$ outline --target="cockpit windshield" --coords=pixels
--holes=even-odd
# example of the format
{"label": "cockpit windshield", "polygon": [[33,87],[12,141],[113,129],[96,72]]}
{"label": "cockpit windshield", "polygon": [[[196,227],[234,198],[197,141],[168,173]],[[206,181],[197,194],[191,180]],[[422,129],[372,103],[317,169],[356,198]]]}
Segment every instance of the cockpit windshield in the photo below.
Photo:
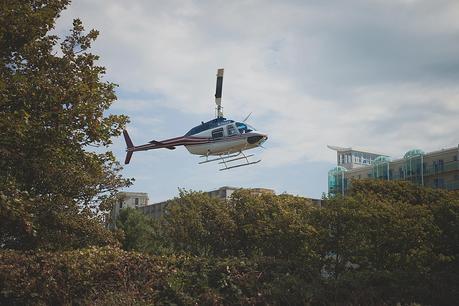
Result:
{"label": "cockpit windshield", "polygon": [[236,121],[236,125],[238,129],[241,134],[248,133],[256,130],[255,128],[245,123],[237,122]]}

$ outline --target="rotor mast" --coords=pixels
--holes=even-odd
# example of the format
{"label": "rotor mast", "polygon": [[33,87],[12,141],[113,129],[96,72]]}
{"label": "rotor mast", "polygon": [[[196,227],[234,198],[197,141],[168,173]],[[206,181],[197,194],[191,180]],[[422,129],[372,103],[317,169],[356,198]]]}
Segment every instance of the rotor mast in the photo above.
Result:
{"label": "rotor mast", "polygon": [[223,108],[221,105],[222,90],[223,80],[224,69],[222,68],[217,70],[217,76],[216,87],[215,100],[216,106],[217,118],[222,118],[223,116]]}

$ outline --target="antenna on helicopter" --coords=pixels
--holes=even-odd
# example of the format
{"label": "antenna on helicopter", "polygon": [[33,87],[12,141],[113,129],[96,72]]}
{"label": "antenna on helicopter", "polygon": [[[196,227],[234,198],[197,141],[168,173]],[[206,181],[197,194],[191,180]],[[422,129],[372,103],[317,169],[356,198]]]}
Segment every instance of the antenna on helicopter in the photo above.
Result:
{"label": "antenna on helicopter", "polygon": [[223,79],[224,69],[217,69],[216,93],[215,94],[215,102],[217,106],[216,109],[217,114],[217,118],[222,118],[223,116],[223,108],[221,105],[222,87],[223,83]]}

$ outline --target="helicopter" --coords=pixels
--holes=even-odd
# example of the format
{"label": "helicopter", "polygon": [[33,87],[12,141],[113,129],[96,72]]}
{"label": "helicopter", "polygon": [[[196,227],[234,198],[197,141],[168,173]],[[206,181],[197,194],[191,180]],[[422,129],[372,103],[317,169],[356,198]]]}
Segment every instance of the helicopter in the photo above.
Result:
{"label": "helicopter", "polygon": [[134,146],[127,130],[123,130],[123,135],[127,146],[126,153],[125,164],[129,164],[133,153],[139,151],[144,151],[163,148],[173,150],[178,146],[184,146],[192,154],[198,155],[204,159],[198,163],[200,164],[216,162],[221,166],[220,171],[251,165],[259,163],[261,159],[252,162],[249,158],[254,156],[254,154],[245,154],[244,151],[261,146],[268,138],[267,134],[259,132],[253,127],[246,123],[251,114],[250,114],[241,122],[227,119],[223,117],[223,110],[221,101],[224,69],[217,69],[217,77],[215,98],[216,108],[216,118],[206,122],[201,122],[201,124],[192,128],[183,136],[158,141],[154,140],[142,145]]}

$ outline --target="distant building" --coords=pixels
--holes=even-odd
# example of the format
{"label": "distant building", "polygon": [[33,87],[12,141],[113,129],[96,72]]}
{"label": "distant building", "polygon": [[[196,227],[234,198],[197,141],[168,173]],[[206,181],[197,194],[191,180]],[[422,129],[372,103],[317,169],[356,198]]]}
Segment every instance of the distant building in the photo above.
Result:
{"label": "distant building", "polygon": [[226,200],[230,199],[232,194],[235,193],[233,192],[239,189],[239,188],[227,186],[225,186],[218,189],[207,192],[208,195],[213,198],[217,198],[221,199]]}
{"label": "distant building", "polygon": [[365,150],[355,148],[334,146],[328,145],[327,147],[337,152],[337,166],[342,167],[348,170],[361,167],[364,167],[372,164],[375,159],[381,156],[385,156],[388,157],[388,155],[383,154],[374,152],[370,152]]}
{"label": "distant building", "polygon": [[111,213],[111,220],[116,220],[118,217],[121,209],[129,208],[133,208],[135,209],[141,207],[147,206],[149,201],[148,194],[141,192],[119,192],[117,196],[117,201],[112,208]]}
{"label": "distant building", "polygon": [[[116,220],[120,210],[129,207],[134,208],[148,216],[155,219],[159,218],[164,215],[168,204],[170,203],[170,200],[147,205],[148,201],[148,195],[145,193],[121,193],[120,200],[116,206],[112,210],[112,220]],[[234,191],[242,189],[242,188],[228,186],[224,186],[220,188],[206,193],[212,198],[217,198],[223,200],[229,200]],[[275,191],[273,189],[263,188],[246,188],[252,195],[259,195],[268,194],[275,195]],[[309,199],[315,205],[321,206],[321,199]],[[111,227],[114,224],[113,221]]]}
{"label": "distant building", "polygon": [[[139,207],[137,209],[147,215],[153,218],[157,218],[161,217],[164,213],[169,201],[165,201],[158,203],[152,204],[147,206]],[[224,200],[229,200],[234,191],[241,189],[241,188],[226,186],[220,188],[206,193],[212,198],[216,198]],[[275,190],[264,188],[252,188],[248,189],[245,189],[250,191],[253,195],[270,194],[275,194]]]}
{"label": "distant building", "polygon": [[[226,200],[230,199],[233,192],[242,188],[233,187],[229,186],[224,186],[220,188],[219,189],[207,192],[207,194],[211,197]],[[275,195],[275,191],[273,189],[261,188],[247,188],[246,190],[250,191],[250,193],[254,195],[271,194]]]}
{"label": "distant building", "polygon": [[[459,190],[459,146],[427,153],[418,149],[414,149],[407,152],[403,158],[392,160],[388,155],[381,155],[372,159],[370,165],[355,167],[344,167],[347,165],[338,163],[339,164],[328,172],[328,190],[330,194],[343,194],[350,188],[351,180],[367,178],[373,179],[394,180],[402,180],[409,181],[418,185],[434,188],[440,188],[450,190]],[[338,155],[344,152],[337,149]],[[340,156],[337,161],[341,161]]]}

